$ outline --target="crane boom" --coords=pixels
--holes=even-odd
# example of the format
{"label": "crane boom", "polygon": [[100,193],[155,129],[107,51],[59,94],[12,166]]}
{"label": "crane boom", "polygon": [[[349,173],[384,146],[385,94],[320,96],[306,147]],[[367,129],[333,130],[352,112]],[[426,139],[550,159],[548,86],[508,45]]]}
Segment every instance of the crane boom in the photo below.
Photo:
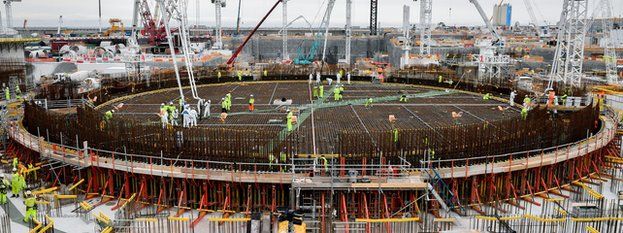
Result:
{"label": "crane boom", "polygon": [[523,1],[528,12],[533,25],[535,28],[538,36],[541,37],[541,32],[539,28],[538,20],[537,19],[534,11],[532,5],[529,0],[523,0]]}
{"label": "crane boom", "polygon": [[247,36],[243,42],[236,50],[229,59],[226,64],[230,66],[234,63],[237,57],[253,35],[254,35],[257,30],[263,23],[267,18],[282,1],[283,0],[277,0],[275,4],[273,5],[269,11],[254,28]]}
{"label": "crane boom", "polygon": [[497,31],[492,25],[489,19],[478,1],[479,0],[469,0],[476,8],[486,25],[489,30],[495,38],[494,45],[499,43],[503,41],[502,37],[501,37]]}

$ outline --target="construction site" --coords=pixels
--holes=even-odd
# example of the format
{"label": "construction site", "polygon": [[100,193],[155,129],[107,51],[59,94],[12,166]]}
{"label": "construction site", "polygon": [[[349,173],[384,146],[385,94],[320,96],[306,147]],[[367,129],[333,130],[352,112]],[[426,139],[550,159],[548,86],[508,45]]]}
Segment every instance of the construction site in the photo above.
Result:
{"label": "construction site", "polygon": [[[374,233],[441,232],[538,233],[561,232],[623,232],[623,111],[623,3],[609,0],[558,0],[554,1],[512,0],[454,0],[448,14],[445,0],[356,1],[328,0],[302,4],[303,0],[213,0],[209,1],[165,0],[97,1],[97,12],[80,8],[100,23],[76,26],[77,15],[50,11],[59,16],[40,24],[28,21],[38,13],[27,1],[7,0],[0,4],[0,185],[0,233],[26,232],[131,233],[208,233],[357,232]],[[477,24],[456,23],[463,17],[472,18]],[[131,9],[132,15],[123,15],[121,9]],[[388,14],[401,21],[394,26]]]}

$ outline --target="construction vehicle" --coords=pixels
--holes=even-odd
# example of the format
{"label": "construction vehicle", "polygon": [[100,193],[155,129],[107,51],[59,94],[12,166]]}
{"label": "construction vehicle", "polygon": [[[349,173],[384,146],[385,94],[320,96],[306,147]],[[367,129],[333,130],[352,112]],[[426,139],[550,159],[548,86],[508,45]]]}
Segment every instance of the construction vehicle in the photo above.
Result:
{"label": "construction vehicle", "polygon": [[103,34],[105,36],[121,36],[125,35],[125,27],[121,19],[116,18],[112,18],[110,19],[109,20],[110,28],[106,30]]}

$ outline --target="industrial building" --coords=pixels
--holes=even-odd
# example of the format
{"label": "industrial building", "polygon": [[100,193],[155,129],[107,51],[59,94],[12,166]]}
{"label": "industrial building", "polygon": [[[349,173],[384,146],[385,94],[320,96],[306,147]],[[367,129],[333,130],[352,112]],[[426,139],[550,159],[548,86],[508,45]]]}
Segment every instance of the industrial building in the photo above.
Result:
{"label": "industrial building", "polygon": [[[477,0],[466,0],[451,7],[483,23],[466,26],[453,21],[437,22],[441,0],[397,1],[365,0],[370,9],[362,9],[351,0],[315,2],[300,10],[295,0],[245,1],[134,0],[114,7],[99,0],[95,14],[99,24],[80,28],[64,25],[75,16],[58,14],[45,25],[17,25],[14,15],[37,14],[25,6],[28,2],[3,1],[0,23],[0,232],[141,232],[148,233],[233,232],[258,233],[281,232],[401,232],[623,232],[623,115],[623,52],[618,3],[608,0],[559,0],[563,8],[539,8],[539,1],[500,1],[492,7]],[[401,26],[390,27],[383,9],[400,7]],[[547,23],[539,11],[556,12],[559,22]],[[514,13],[511,4],[526,10],[526,18]],[[106,11],[132,8],[132,16]],[[236,8],[235,23],[223,12]],[[249,17],[259,12],[258,3],[266,6],[260,17]],[[316,12],[316,19],[306,18],[305,12]],[[201,23],[207,13],[214,23]],[[267,19],[280,21],[279,26],[266,23]],[[364,14],[365,24],[353,19]],[[250,28],[241,21],[254,22]]]}

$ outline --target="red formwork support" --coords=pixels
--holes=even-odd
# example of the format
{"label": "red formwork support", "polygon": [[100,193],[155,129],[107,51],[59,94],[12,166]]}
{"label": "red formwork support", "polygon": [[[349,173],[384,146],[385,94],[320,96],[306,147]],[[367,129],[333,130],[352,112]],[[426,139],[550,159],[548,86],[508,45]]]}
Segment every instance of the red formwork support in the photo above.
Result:
{"label": "red formwork support", "polygon": [[163,178],[161,178],[161,183],[159,192],[158,196],[157,205],[157,209],[156,213],[160,213],[168,208],[167,202],[168,202],[167,196],[166,193],[166,180]]}
{"label": "red formwork support", "polygon": [[321,233],[325,233],[326,231],[326,218],[325,201],[325,192],[321,192],[321,212],[320,231]]}
{"label": "red formwork support", "polygon": [[126,171],[124,174],[124,182],[119,193],[117,204],[110,209],[113,210],[113,211],[119,209],[127,200],[130,196],[130,180],[129,175]]}
{"label": "red formwork support", "polygon": [[[383,193],[382,195],[384,208],[383,207],[384,216],[387,220],[388,219],[391,217],[391,214],[388,208],[387,200],[387,196]],[[389,222],[385,222],[386,227],[386,231],[387,233],[391,233],[392,231],[391,226]]]}
{"label": "red formwork support", "polygon": [[191,228],[193,228],[204,218],[207,213],[207,209],[209,205],[208,198],[208,192],[207,183],[203,183],[205,184],[202,187],[202,195],[200,199],[198,211],[199,211],[198,217],[191,223]]}
{"label": "red formwork support", "polygon": [[340,193],[339,196],[339,206],[340,220],[345,223],[345,232],[349,232],[348,217],[348,212],[346,198],[344,193]]}
{"label": "red formwork support", "polygon": [[[362,192],[362,201],[363,207],[362,205],[364,217],[366,219],[370,219],[370,215],[369,213],[367,197],[366,193]],[[367,222],[366,223],[366,233],[371,233],[371,225],[369,221]]]}
{"label": "red formwork support", "polygon": [[178,217],[182,215],[186,210],[187,196],[188,196],[187,191],[187,183],[185,179],[182,183],[182,188],[179,193],[178,197],[178,201],[177,206],[178,210],[175,216],[176,217]]}
{"label": "red formwork support", "polygon": [[478,176],[475,176],[470,178],[472,179],[471,185],[471,189],[470,200],[471,204],[475,204],[476,205],[472,205],[472,209],[473,209],[477,212],[484,215],[485,213],[481,210],[479,206],[481,202],[480,194],[479,193],[478,180]]}

